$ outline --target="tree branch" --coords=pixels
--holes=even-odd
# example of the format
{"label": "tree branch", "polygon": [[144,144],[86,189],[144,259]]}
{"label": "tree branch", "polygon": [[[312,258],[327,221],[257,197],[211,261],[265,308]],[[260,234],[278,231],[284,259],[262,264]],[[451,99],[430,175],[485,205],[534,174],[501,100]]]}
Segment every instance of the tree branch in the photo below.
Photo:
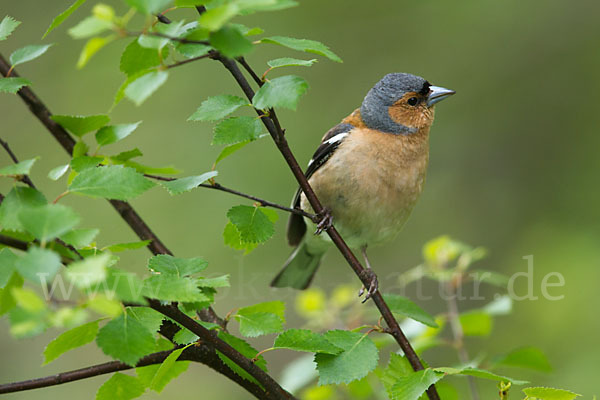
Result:
{"label": "tree branch", "polygon": [[[199,184],[198,187],[217,190],[232,194],[258,202],[261,206],[274,208],[277,209],[306,217],[316,222],[318,221],[318,217],[314,214],[309,213],[299,209],[288,207],[262,199],[227,187],[215,182],[212,184]],[[146,177],[157,180],[164,181],[172,181],[178,178],[174,178],[159,176],[157,175],[145,174]]]}
{"label": "tree branch", "polygon": [[[15,154],[12,151],[7,142],[3,140],[0,137],[0,144],[6,151],[11,159],[14,163],[19,163],[19,161]],[[24,176],[20,179],[29,186],[33,188],[35,188],[35,186],[28,175],[22,175]]]}
{"label": "tree branch", "polygon": [[[275,120],[268,116],[261,110],[255,109],[296,179],[314,211],[318,215],[324,215],[324,209],[309,183],[290,149],[282,129],[275,124]],[[415,371],[422,370],[423,366],[418,356],[407,339],[379,291],[371,297],[389,327],[389,332],[395,339],[400,346]],[[367,288],[369,284],[369,275],[333,225],[325,230],[355,273]],[[220,56],[215,59],[221,62],[234,78],[250,102],[254,96],[254,91],[233,60]],[[440,400],[434,384],[426,391],[430,400]],[[250,71],[250,66],[244,62],[245,68]],[[251,76],[257,76],[254,72]]]}

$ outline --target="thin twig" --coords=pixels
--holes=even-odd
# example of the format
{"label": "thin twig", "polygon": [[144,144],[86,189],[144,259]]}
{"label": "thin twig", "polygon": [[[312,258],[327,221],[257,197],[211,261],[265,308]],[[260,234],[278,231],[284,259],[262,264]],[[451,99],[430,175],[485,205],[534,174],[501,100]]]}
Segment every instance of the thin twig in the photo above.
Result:
{"label": "thin twig", "polygon": [[[12,151],[8,143],[0,138],[0,144],[6,151],[11,159],[14,163],[19,163],[19,161],[15,154]],[[35,186],[28,175],[22,175],[24,176],[20,179],[29,186],[33,188],[35,188]]]}
{"label": "thin twig", "polygon": [[[277,209],[302,216],[310,219],[316,222],[319,218],[314,214],[309,213],[300,209],[292,208],[268,201],[227,187],[215,182],[214,184],[199,184],[198,187],[217,190],[232,194],[258,202],[261,206],[274,208]],[[166,181],[172,181],[177,179],[175,178],[165,177],[156,175],[144,174],[146,177],[157,180]]]}
{"label": "thin twig", "polygon": [[167,69],[169,69],[177,67],[202,59],[214,57],[214,51],[211,50],[206,54],[196,57],[191,58],[177,62],[174,63],[166,66]]}
{"label": "thin twig", "polygon": [[184,44],[194,44],[211,45],[208,41],[197,40],[193,40],[184,38],[180,38],[171,36],[158,32],[138,32],[126,31],[122,34],[129,36],[142,36],[142,35],[159,37]]}

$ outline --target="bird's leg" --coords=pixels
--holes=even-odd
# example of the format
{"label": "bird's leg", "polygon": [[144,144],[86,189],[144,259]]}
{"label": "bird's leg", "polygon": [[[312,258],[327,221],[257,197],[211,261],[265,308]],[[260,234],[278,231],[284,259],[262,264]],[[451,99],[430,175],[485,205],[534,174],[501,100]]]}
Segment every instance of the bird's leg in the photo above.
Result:
{"label": "bird's leg", "polygon": [[318,222],[316,232],[315,230],[315,235],[317,235],[321,234],[324,230],[328,230],[333,224],[333,218],[330,210],[326,207],[324,207],[322,213],[319,214],[320,221]]}
{"label": "bird's leg", "polygon": [[[369,281],[369,287],[366,295],[362,302],[366,302],[378,289],[378,279],[375,273],[371,267],[366,251],[367,246],[360,248],[367,268],[364,271],[365,274]],[[365,290],[365,285],[359,290],[359,297],[362,296]]]}

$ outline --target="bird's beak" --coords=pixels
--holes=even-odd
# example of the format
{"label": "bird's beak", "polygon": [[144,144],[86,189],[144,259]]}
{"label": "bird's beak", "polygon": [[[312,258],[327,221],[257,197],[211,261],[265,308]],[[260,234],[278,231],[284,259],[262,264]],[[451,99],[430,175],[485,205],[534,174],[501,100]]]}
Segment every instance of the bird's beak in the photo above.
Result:
{"label": "bird's beak", "polygon": [[456,93],[455,91],[441,87],[435,86],[430,86],[429,88],[430,90],[427,99],[427,106],[430,107],[442,100]]}

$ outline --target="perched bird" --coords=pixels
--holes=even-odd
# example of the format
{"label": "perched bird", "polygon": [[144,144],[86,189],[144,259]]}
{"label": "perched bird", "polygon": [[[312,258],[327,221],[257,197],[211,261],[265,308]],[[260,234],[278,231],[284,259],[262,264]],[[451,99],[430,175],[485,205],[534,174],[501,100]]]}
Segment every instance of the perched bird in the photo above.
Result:
{"label": "perched bird", "polygon": [[[366,247],[389,241],[396,237],[407,220],[422,190],[425,179],[429,154],[429,131],[434,119],[434,105],[456,92],[432,85],[423,78],[406,73],[392,73],[383,77],[367,94],[360,107],[326,133],[308,165],[305,175],[327,212],[319,226],[298,214],[291,214],[287,228],[288,244],[296,247],[279,274],[271,281],[271,286],[304,289],[309,286],[324,254],[331,244],[329,236],[312,234],[316,227],[318,233],[331,221],[350,247],[361,250],[368,268],[371,268],[366,253]],[[313,213],[312,209],[303,192],[299,188],[293,199],[292,206]],[[377,290],[376,282],[370,286],[367,298]]]}

